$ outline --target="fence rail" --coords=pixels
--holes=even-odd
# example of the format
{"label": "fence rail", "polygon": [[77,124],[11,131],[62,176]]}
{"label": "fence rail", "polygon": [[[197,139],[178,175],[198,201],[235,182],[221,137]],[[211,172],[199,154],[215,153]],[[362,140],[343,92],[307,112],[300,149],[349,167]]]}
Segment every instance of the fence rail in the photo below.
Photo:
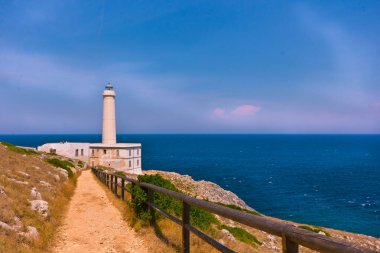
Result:
{"label": "fence rail", "polygon": [[[101,182],[105,184],[118,197],[125,201],[125,191],[129,192],[133,198],[132,194],[126,187],[126,181],[139,186],[148,192],[148,198],[147,205],[152,215],[151,223],[154,223],[154,212],[157,212],[168,218],[182,227],[182,249],[184,253],[190,252],[190,232],[196,235],[208,243],[221,252],[232,253],[233,251],[191,225],[189,215],[191,206],[197,207],[210,212],[268,233],[278,236],[282,238],[282,253],[299,253],[299,245],[316,251],[328,253],[375,253],[376,251],[362,248],[344,241],[322,235],[288,224],[263,217],[236,210],[209,202],[191,197],[181,193],[172,191],[152,184],[141,182],[135,179],[100,170],[96,168],[92,168],[93,172]],[[183,207],[182,216],[182,220],[164,211],[154,204],[154,192],[158,192],[164,194],[182,202]],[[118,194],[118,188],[120,188],[121,195]]]}

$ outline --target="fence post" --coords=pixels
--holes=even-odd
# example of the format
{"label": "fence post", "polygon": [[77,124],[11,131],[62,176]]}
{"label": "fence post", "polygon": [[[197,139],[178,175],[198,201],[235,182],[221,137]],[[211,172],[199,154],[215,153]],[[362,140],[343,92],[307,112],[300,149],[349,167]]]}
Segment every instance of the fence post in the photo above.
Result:
{"label": "fence post", "polygon": [[118,184],[117,186],[118,182],[118,178],[119,177],[115,176],[115,194],[118,198],[118,191],[117,193]]}
{"label": "fence post", "polygon": [[110,182],[111,192],[115,192],[113,191],[114,187],[113,185],[114,181],[114,176],[112,175],[110,175]]}
{"label": "fence post", "polygon": [[131,197],[131,201],[132,203],[134,199],[133,190],[135,186],[135,183],[131,183],[130,193]]}
{"label": "fence post", "polygon": [[183,249],[183,253],[189,253],[190,251],[190,233],[186,226],[190,224],[190,207],[187,203],[183,201],[182,220],[183,224],[182,225],[182,237]]}
{"label": "fence post", "polygon": [[150,224],[153,225],[154,225],[155,221],[155,210],[154,210],[152,205],[154,204],[154,191],[148,188],[148,200],[149,206],[148,206],[151,217]]}
{"label": "fence post", "polygon": [[125,185],[125,181],[122,177],[121,184],[122,185],[121,192],[121,197],[124,202],[125,196],[123,195],[125,195],[124,191]]}
{"label": "fence post", "polygon": [[285,234],[283,234],[282,237],[282,252],[285,253],[298,253],[299,251],[299,249],[298,244],[291,241],[287,238]]}

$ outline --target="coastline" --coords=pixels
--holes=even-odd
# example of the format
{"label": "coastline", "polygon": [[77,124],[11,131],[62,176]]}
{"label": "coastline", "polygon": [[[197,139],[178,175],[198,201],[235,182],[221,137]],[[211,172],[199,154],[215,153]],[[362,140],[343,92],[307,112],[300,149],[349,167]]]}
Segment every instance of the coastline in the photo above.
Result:
{"label": "coastline", "polygon": [[[194,180],[190,175],[183,175],[173,172],[154,170],[143,171],[143,174],[151,175],[154,174],[158,174],[175,185],[178,189],[191,196],[201,199],[220,204],[237,206],[246,210],[255,211],[254,207],[248,206],[241,198],[231,191],[223,189],[221,186],[212,182],[203,180]],[[299,223],[288,220],[280,219],[259,213],[267,218],[299,227],[310,229],[315,229],[320,234],[343,240],[365,248],[377,251],[380,251],[380,238],[375,237],[363,234],[349,232],[326,227],[322,227],[309,224]],[[281,250],[281,240],[265,232],[251,228],[227,219],[218,216],[217,218],[231,226],[238,226],[242,227],[259,239],[263,243],[260,247],[261,252],[276,252]],[[314,251],[304,248],[302,252],[314,252]],[[136,175],[127,175],[136,178]]]}

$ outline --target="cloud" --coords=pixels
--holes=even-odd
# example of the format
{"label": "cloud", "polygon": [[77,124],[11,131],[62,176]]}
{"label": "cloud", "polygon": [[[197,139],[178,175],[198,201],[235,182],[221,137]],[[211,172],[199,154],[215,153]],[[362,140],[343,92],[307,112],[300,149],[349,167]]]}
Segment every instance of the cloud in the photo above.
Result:
{"label": "cloud", "polygon": [[252,116],[257,115],[255,114],[261,110],[261,108],[260,107],[252,105],[242,105],[240,106],[239,106],[234,110],[230,113],[233,115],[240,116]]}
{"label": "cloud", "polygon": [[253,105],[247,104],[243,104],[245,105],[240,105],[231,110],[227,111],[224,109],[218,107],[213,110],[211,115],[213,119],[214,118],[234,119],[243,118],[251,118],[257,114],[261,109],[261,107]]}
{"label": "cloud", "polygon": [[215,108],[213,111],[212,116],[215,117],[220,118],[224,116],[225,114],[225,110],[220,108]]}

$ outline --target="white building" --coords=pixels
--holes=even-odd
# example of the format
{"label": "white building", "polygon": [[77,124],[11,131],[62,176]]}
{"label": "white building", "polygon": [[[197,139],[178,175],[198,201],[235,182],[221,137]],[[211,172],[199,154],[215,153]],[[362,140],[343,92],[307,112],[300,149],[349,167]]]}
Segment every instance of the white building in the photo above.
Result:
{"label": "white building", "polygon": [[115,97],[116,95],[111,84],[107,84],[106,88],[103,93],[103,120],[102,143],[74,143],[70,142],[48,143],[38,147],[38,151],[54,153],[71,158],[81,160],[87,163],[91,166],[100,166],[111,167],[117,170],[135,174],[140,174],[142,169],[141,160],[141,143],[116,143],[116,132]]}

